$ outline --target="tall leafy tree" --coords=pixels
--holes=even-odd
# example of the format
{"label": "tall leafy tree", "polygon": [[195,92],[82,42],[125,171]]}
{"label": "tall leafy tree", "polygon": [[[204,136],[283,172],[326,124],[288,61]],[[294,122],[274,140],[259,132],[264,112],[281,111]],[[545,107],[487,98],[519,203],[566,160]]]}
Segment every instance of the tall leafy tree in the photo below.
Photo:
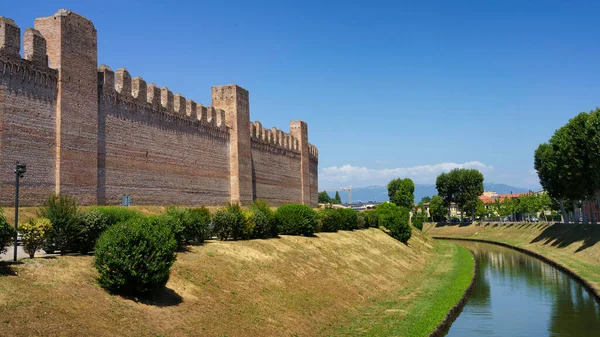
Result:
{"label": "tall leafy tree", "polygon": [[564,201],[566,196],[565,185],[561,177],[566,174],[561,164],[561,159],[552,145],[547,143],[544,143],[539,145],[534,154],[534,167],[538,174],[540,183],[549,196],[559,202],[560,211],[565,222],[568,218],[564,206]]}
{"label": "tall leafy tree", "polygon": [[331,199],[329,195],[328,195],[326,191],[323,191],[318,193],[318,202],[321,203],[331,203]]}
{"label": "tall leafy tree", "polygon": [[[561,169],[564,174],[561,178],[561,182],[565,188],[566,198],[571,200],[574,210],[578,209],[577,204],[579,200],[587,200],[594,194],[593,173],[591,170],[590,159],[588,147],[589,142],[586,132],[586,123],[589,117],[588,113],[582,112],[573,118],[565,125],[555,132],[550,141],[559,157],[562,165]],[[584,221],[588,220],[584,215]]]}
{"label": "tall leafy tree", "polygon": [[438,195],[434,195],[431,199],[430,203],[429,204],[429,211],[430,215],[434,218],[434,221],[438,221],[445,216],[446,208],[444,201],[442,197]]}
{"label": "tall leafy tree", "polygon": [[336,191],[335,198],[334,200],[336,201],[333,203],[337,204],[341,204],[342,203],[341,198],[339,194],[339,191]]}
{"label": "tall leafy tree", "polygon": [[410,210],[413,206],[414,200],[414,190],[415,186],[412,180],[408,178],[403,179],[399,178],[393,180],[388,183],[388,192],[389,200],[398,206],[404,207]]}
{"label": "tall leafy tree", "polygon": [[458,175],[455,169],[447,173],[442,173],[437,177],[436,182],[436,187],[438,194],[444,202],[445,207],[447,207],[448,221],[451,216],[451,204],[456,201],[457,196],[459,191],[458,179]]}
{"label": "tall leafy tree", "polygon": [[479,200],[478,197],[483,194],[484,190],[483,182],[485,177],[478,170],[472,169],[458,169],[452,171],[455,171],[457,175],[459,189],[456,198],[459,209],[463,211],[461,214],[467,211],[471,211],[473,218],[474,216],[475,209]]}

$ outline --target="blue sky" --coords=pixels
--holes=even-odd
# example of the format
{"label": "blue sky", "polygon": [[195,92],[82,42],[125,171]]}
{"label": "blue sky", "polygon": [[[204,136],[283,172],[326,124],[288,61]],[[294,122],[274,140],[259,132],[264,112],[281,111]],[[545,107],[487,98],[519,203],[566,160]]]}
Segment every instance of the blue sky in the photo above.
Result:
{"label": "blue sky", "polygon": [[33,25],[34,18],[53,14],[59,8],[71,9],[91,19],[98,30],[99,61],[116,69],[125,66],[131,73],[206,105],[210,104],[210,86],[237,83],[250,91],[252,120],[260,120],[264,126],[288,130],[289,120],[303,119],[309,124],[309,138],[319,149],[320,187],[361,186],[384,183],[396,176],[410,177],[418,183],[433,183],[438,173],[457,167],[480,168],[487,181],[529,188],[539,187],[533,167],[533,152],[539,143],[546,141],[555,130],[581,111],[588,111],[600,105],[600,27],[596,23],[600,4],[591,2],[546,1],[292,1],[165,1],[158,3],[127,1],[30,1],[24,6],[2,6],[0,15],[14,19],[23,31]]}

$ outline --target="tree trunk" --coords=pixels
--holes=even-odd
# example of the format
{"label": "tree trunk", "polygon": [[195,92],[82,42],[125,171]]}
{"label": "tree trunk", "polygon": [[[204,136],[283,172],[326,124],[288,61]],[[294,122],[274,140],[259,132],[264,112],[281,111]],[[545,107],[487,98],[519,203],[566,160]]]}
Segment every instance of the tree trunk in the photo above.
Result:
{"label": "tree trunk", "polygon": [[562,198],[559,202],[560,207],[560,211],[563,219],[562,220],[563,223],[568,223],[569,221],[567,214],[564,207],[564,202]]}
{"label": "tree trunk", "polygon": [[448,220],[446,221],[450,222],[451,220],[451,206],[449,203],[448,210]]}
{"label": "tree trunk", "polygon": [[587,201],[584,200],[582,203],[581,212],[584,224],[588,224],[587,207]]}
{"label": "tree trunk", "polygon": [[573,223],[577,224],[579,219],[579,215],[577,211],[578,209],[576,204],[578,203],[576,201],[572,201],[573,211]]}

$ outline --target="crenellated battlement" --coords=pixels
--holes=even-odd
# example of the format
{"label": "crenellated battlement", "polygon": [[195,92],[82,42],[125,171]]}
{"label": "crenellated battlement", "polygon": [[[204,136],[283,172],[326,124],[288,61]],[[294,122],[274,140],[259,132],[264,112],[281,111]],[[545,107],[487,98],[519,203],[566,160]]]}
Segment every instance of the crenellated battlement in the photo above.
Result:
{"label": "crenellated battlement", "polygon": [[57,88],[58,72],[48,67],[48,59],[46,53],[46,41],[42,35],[36,30],[32,28],[27,28],[24,37],[24,59],[20,55],[20,29],[13,20],[4,17],[0,17],[0,88],[4,87],[10,92],[17,94],[22,94],[30,96],[33,98],[48,101],[52,101],[56,98]]}
{"label": "crenellated battlement", "polygon": [[225,112],[221,109],[216,109],[210,106],[204,106],[186,98],[180,94],[173,94],[169,88],[165,87],[160,88],[153,83],[147,84],[143,78],[139,77],[132,78],[129,72],[124,68],[119,68],[115,73],[108,65],[101,65],[98,69],[98,77],[99,93],[103,100],[130,112],[145,115],[151,114],[162,119],[167,122],[179,125],[196,125],[201,132],[206,132],[224,138],[228,138],[228,128],[225,122]]}
{"label": "crenellated battlement", "polygon": [[309,159],[314,161],[318,162],[318,151],[317,147],[309,143],[308,147],[309,151]]}
{"label": "crenellated battlement", "polygon": [[290,151],[299,153],[299,142],[297,138],[274,127],[270,129],[263,128],[261,122],[257,121],[250,124],[250,132],[253,146],[259,148],[265,149],[282,150]]}
{"label": "crenellated battlement", "polygon": [[53,15],[35,19],[34,28],[27,28],[23,33],[13,20],[0,16],[0,157],[0,205],[6,205],[13,201],[8,176],[15,161],[26,162],[31,173],[22,198],[27,205],[39,205],[50,194],[72,195],[83,205],[120,203],[123,195],[129,195],[135,204],[172,205],[220,205],[230,202],[246,205],[257,199],[265,199],[274,206],[289,203],[317,204],[318,178],[318,149],[308,142],[308,124],[299,120],[290,122],[289,133],[276,128],[264,128],[259,121],[250,122],[250,92],[238,85],[233,84],[211,87],[211,105],[204,106],[166,87],[161,87],[132,74],[125,68],[113,70],[107,65],[98,65],[98,33],[93,23],[85,17],[69,10],[59,10]]}

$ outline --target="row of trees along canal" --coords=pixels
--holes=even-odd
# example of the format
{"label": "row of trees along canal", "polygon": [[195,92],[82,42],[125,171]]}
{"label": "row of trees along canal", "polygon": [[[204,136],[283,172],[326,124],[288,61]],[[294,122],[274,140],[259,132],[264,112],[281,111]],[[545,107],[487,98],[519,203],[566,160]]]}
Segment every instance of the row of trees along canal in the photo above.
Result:
{"label": "row of trees along canal", "polygon": [[540,144],[534,155],[534,166],[538,174],[542,187],[554,201],[558,203],[564,222],[575,222],[581,219],[585,224],[589,221],[595,223],[598,219],[594,219],[594,212],[590,212],[591,219],[588,219],[586,209],[594,204],[593,200],[600,202],[600,109],[598,108],[588,113],[583,112],[569,120],[567,124],[556,130],[547,143]]}

